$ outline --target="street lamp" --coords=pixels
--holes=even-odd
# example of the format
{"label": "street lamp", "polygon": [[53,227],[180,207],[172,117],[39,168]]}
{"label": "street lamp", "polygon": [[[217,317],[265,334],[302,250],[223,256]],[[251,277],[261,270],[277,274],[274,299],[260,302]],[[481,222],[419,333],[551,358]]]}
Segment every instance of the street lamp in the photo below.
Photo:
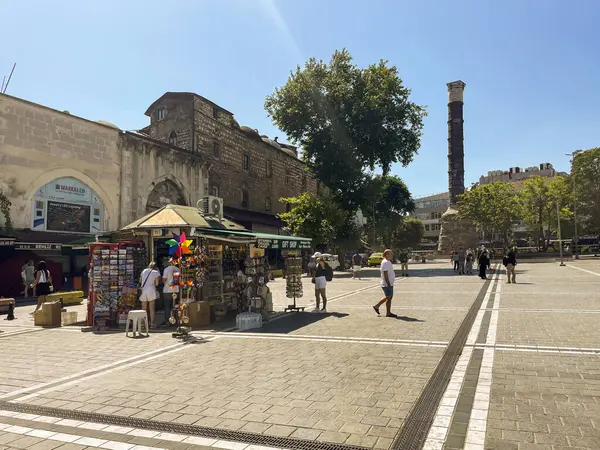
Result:
{"label": "street lamp", "polygon": [[560,266],[565,266],[563,258],[563,249],[562,238],[561,229],[560,216],[560,212],[559,203],[557,202],[556,206],[557,210],[558,230],[558,234],[560,253]]}

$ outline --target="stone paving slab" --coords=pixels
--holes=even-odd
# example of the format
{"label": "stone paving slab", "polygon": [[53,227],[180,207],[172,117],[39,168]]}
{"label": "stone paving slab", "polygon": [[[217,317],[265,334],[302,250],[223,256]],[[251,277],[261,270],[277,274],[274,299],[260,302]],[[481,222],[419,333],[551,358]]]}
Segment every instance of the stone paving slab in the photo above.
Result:
{"label": "stone paving slab", "polygon": [[269,435],[305,437],[330,442],[360,442],[387,446],[399,430],[405,417],[440,359],[443,349],[419,348],[392,348],[367,344],[324,342],[231,339],[224,337],[208,344],[193,346],[177,354],[161,358],[159,365],[154,361],[140,364],[127,370],[123,377],[113,373],[95,378],[92,383],[84,381],[67,389],[54,391],[28,400],[30,404],[178,422],[235,430],[251,431]]}

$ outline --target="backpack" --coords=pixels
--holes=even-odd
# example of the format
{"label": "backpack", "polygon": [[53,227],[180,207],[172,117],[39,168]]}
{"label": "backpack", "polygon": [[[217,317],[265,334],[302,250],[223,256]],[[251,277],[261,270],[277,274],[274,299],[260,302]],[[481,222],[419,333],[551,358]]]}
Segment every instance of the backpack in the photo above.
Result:
{"label": "backpack", "polygon": [[507,255],[506,254],[503,258],[502,263],[505,267],[509,263],[509,259]]}
{"label": "backpack", "polygon": [[332,281],[333,277],[333,269],[329,268],[327,268],[327,269],[325,277],[328,282]]}

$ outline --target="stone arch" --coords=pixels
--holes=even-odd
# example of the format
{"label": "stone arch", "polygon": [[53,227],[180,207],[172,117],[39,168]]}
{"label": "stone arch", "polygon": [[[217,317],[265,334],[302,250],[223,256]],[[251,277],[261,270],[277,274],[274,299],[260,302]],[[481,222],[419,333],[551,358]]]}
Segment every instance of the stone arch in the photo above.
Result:
{"label": "stone arch", "polygon": [[39,188],[58,178],[67,177],[74,178],[90,187],[99,196],[103,203],[104,207],[105,221],[108,225],[108,230],[114,230],[119,228],[119,217],[111,198],[116,198],[118,203],[119,194],[118,190],[111,196],[106,190],[87,175],[74,169],[68,168],[55,168],[47,171],[41,174],[27,186],[24,206],[24,210],[20,212],[24,215],[26,224],[32,224],[32,206],[33,199]]}
{"label": "stone arch", "polygon": [[190,202],[190,198],[186,188],[179,179],[169,174],[158,178],[154,182],[150,183],[146,197],[145,206],[145,214],[149,213],[167,204],[174,204],[186,206],[189,206]]}

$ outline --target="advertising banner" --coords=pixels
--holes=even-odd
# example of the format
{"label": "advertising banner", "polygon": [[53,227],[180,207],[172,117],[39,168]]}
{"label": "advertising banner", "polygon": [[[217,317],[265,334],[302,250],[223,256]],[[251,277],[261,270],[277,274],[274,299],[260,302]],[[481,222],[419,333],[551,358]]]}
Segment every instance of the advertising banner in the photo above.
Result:
{"label": "advertising banner", "polygon": [[47,225],[46,229],[50,231],[76,232],[81,233],[90,233],[90,206],[84,205],[47,201]]}

